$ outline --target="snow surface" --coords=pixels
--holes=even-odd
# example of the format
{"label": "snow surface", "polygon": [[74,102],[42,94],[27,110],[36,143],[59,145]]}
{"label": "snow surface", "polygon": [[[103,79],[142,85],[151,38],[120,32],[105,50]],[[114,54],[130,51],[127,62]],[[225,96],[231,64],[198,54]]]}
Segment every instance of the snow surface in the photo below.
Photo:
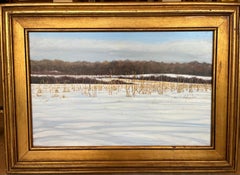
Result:
{"label": "snow surface", "polygon": [[162,95],[155,92],[148,94],[139,94],[135,96],[126,96],[123,84],[117,91],[110,95],[106,90],[102,89],[87,95],[82,92],[84,84],[40,84],[32,84],[32,101],[33,123],[33,142],[34,146],[114,146],[123,145],[130,146],[159,145],[163,146],[168,145],[189,145],[210,146],[211,116],[211,90],[207,89],[194,90],[190,93],[187,89],[181,92],[167,90]]}
{"label": "snow surface", "polygon": [[41,77],[52,76],[56,78],[65,77],[65,76],[75,78],[87,78],[85,77],[92,78],[99,78],[97,79],[106,78],[117,78],[121,77],[126,78],[135,78],[148,77],[152,77],[152,76],[156,77],[161,76],[165,76],[173,78],[181,77],[186,78],[196,78],[204,80],[210,80],[213,78],[210,76],[198,76],[194,75],[178,74],[140,74],[134,75],[136,74],[130,75],[60,75],[42,74],[31,74],[31,76],[36,77]]}

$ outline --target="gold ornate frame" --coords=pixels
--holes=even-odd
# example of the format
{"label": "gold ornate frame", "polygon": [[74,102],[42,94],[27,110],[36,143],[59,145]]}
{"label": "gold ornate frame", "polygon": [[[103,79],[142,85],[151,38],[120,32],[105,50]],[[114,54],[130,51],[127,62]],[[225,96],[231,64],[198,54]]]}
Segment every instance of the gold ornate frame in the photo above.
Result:
{"label": "gold ornate frame", "polygon": [[[113,4],[17,4],[1,6],[1,53],[4,99],[5,135],[7,166],[9,173],[87,173],[124,172],[236,172],[237,167],[239,132],[239,87],[239,28],[239,4],[215,3],[197,3],[193,4],[183,3],[127,3],[115,3]],[[213,72],[212,113],[211,146],[127,146],[49,147],[34,147],[32,143],[31,100],[29,69],[28,31],[115,31],[121,31],[192,30],[209,30],[214,31]]]}

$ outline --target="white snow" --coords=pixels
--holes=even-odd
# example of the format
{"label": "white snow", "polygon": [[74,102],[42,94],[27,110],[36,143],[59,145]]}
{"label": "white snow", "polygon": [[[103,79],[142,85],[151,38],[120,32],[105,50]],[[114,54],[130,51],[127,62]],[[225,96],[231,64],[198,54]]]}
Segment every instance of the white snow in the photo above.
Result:
{"label": "white snow", "polygon": [[92,78],[99,78],[97,79],[106,78],[117,78],[121,77],[126,78],[133,78],[148,77],[155,76],[153,77],[164,76],[175,78],[177,77],[190,78],[196,78],[204,80],[211,80],[212,77],[210,76],[198,76],[194,75],[176,74],[148,74],[126,75],[60,75],[42,74],[33,74],[30,76],[39,77],[52,76],[56,78],[67,76],[67,77],[80,78],[87,78],[85,77]]}
{"label": "white snow", "polygon": [[[127,146],[162,145],[189,145],[210,146],[211,116],[211,88],[204,88],[200,84],[197,88],[183,89],[179,92],[175,89],[171,90],[168,88],[161,95],[155,91],[147,93],[127,93],[126,88],[132,85],[117,85],[117,87],[110,85],[63,84],[32,84],[32,94],[33,142],[34,146],[114,146],[123,145]],[[115,90],[108,91],[112,88]]]}

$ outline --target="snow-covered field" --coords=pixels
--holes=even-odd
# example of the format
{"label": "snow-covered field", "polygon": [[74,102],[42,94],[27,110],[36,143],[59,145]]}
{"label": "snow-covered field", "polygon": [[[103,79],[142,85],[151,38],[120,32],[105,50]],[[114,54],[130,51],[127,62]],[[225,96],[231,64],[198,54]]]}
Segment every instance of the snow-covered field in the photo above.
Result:
{"label": "snow-covered field", "polygon": [[96,85],[92,84],[32,84],[33,138],[34,146],[108,146],[127,145],[131,146],[150,145],[210,145],[211,107],[211,85],[197,85],[164,82],[164,84],[149,83],[145,86],[151,85],[152,90],[148,90],[140,81],[137,85],[118,85],[100,84]]}
{"label": "snow-covered field", "polygon": [[133,78],[148,77],[155,76],[153,77],[164,76],[176,78],[178,77],[189,78],[196,78],[206,80],[211,80],[211,77],[207,76],[198,76],[194,75],[176,74],[140,74],[134,75],[136,74],[130,75],[60,75],[42,74],[33,74],[30,76],[37,77],[41,77],[52,76],[56,78],[64,77],[64,76],[76,78],[87,78],[85,77],[91,78],[95,78],[99,79],[106,78],[120,78],[118,77],[127,78]]}

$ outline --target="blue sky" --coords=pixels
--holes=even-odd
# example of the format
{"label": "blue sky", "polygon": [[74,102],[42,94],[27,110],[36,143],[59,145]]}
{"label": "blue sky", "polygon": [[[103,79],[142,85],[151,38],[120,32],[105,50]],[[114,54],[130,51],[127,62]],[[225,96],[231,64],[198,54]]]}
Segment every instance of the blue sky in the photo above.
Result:
{"label": "blue sky", "polygon": [[174,32],[176,31],[169,32],[156,32],[29,32],[30,50],[30,56],[32,60],[51,59],[57,59],[67,61],[89,61],[93,62],[98,61],[127,60],[149,60],[169,62],[184,62],[195,61],[211,63],[212,61],[212,55],[213,31],[190,31]]}

